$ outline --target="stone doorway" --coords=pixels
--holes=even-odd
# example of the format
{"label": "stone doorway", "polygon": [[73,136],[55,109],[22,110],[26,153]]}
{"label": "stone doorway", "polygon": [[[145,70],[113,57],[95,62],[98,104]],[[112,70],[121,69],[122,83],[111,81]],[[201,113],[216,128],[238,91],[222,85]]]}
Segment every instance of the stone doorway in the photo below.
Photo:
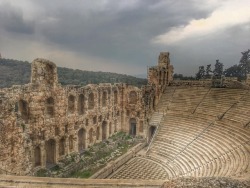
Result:
{"label": "stone doorway", "polygon": [[86,139],[86,133],[85,129],[81,128],[78,132],[78,149],[79,153],[82,153],[86,147],[86,141],[85,143]]}
{"label": "stone doorway", "polygon": [[129,134],[133,136],[136,136],[136,121],[133,117],[131,120],[130,118],[130,127]]}
{"label": "stone doorway", "polygon": [[102,140],[106,140],[107,138],[107,122],[105,121],[103,121],[102,126]]}
{"label": "stone doorway", "polygon": [[40,166],[41,166],[41,150],[39,146],[38,145],[35,149],[35,167]]}
{"label": "stone doorway", "polygon": [[156,130],[156,126],[151,126],[149,129],[149,142],[150,142],[154,135]]}
{"label": "stone doorway", "polygon": [[51,139],[47,141],[46,144],[46,167],[49,168],[55,164],[56,160],[56,144],[55,140]]}

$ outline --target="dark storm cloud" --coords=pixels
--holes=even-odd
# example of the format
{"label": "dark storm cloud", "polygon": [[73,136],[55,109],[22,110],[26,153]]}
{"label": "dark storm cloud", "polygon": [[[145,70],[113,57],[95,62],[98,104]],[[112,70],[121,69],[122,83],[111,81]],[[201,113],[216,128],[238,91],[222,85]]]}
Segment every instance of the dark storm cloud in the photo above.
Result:
{"label": "dark storm cloud", "polygon": [[0,23],[1,29],[5,29],[7,32],[11,32],[25,34],[30,34],[34,33],[35,27],[34,21],[26,20],[24,20],[22,10],[17,7],[13,6],[8,3],[0,5]]}
{"label": "dark storm cloud", "polygon": [[[46,1],[40,1],[39,5],[44,8],[44,20],[49,20],[39,24],[41,33],[50,41],[52,41],[64,48],[80,52],[84,52],[94,56],[98,56],[104,58],[110,58],[118,60],[122,59],[127,63],[144,62],[148,57],[148,53],[152,51],[150,45],[150,39],[155,36],[165,31],[173,26],[180,25],[184,25],[192,19],[205,17],[210,12],[203,10],[194,10],[192,5],[192,1],[144,1],[140,0],[132,7],[118,8],[117,1],[111,1],[102,8],[96,11],[91,10],[91,4],[88,4],[89,1],[81,2],[83,1],[73,1],[68,7],[68,1],[53,1],[53,3]],[[51,17],[55,21],[49,21]]]}
{"label": "dark storm cloud", "polygon": [[[64,61],[63,65],[70,64],[68,67],[77,68],[100,66],[97,70],[103,70],[103,66],[108,70],[112,65],[112,70],[120,72],[124,71],[127,73],[142,72],[146,72],[146,65],[155,65],[159,51],[170,51],[171,57],[176,73],[193,74],[199,65],[204,64],[213,63],[217,57],[227,64],[233,64],[239,56],[239,52],[245,50],[250,42],[247,36],[250,32],[249,25],[243,24],[234,25],[235,19],[231,22],[225,22],[227,27],[224,27],[223,21],[214,26],[213,24],[217,19],[211,20],[217,10],[223,11],[224,9],[219,7],[226,5],[229,10],[229,14],[233,10],[246,13],[245,9],[230,7],[230,0],[220,1],[207,1],[202,3],[197,0],[128,0],[124,1],[110,0],[100,0],[96,1],[84,0],[76,0],[72,1],[66,0],[25,0],[21,1],[11,0],[0,0],[0,48],[5,50],[7,45],[11,52],[8,54],[16,54],[20,55],[25,52],[25,57],[29,57],[30,51],[34,54],[48,58],[54,58],[60,62]],[[184,39],[170,43],[163,41],[157,43],[153,42],[156,37],[162,35],[165,37],[174,36],[184,36]],[[202,24],[204,20],[206,24],[202,25],[209,30],[204,29],[206,34],[195,33],[199,25],[192,25],[194,20]],[[21,53],[15,45],[23,42],[27,45]],[[221,20],[230,20],[222,14]],[[193,29],[188,30],[190,23]],[[181,35],[177,31],[181,27]],[[124,67],[124,69],[119,71],[119,67]],[[79,65],[84,63],[84,67]],[[243,4],[248,0],[244,0]]]}

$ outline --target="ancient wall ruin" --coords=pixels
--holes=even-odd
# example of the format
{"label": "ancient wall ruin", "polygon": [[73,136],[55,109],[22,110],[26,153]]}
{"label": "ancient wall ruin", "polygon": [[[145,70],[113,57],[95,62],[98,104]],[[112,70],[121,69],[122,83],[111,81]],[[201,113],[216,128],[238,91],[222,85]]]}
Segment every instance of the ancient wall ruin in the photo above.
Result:
{"label": "ancient wall ruin", "polygon": [[32,70],[31,83],[20,86],[14,86],[0,90],[0,137],[1,141],[0,146],[1,151],[0,156],[0,172],[21,175],[31,174],[35,169],[49,167],[55,164],[62,159],[68,154],[75,153],[80,154],[87,148],[95,143],[103,141],[116,132],[123,131],[131,135],[145,137],[147,136],[148,122],[148,117],[156,105],[162,91],[165,86],[169,84],[172,79],[173,68],[169,60],[169,53],[160,53],[158,66],[149,68],[149,83],[147,86],[140,88],[122,83],[113,84],[107,83],[95,85],[91,84],[83,87],[70,85],[65,87],[58,83],[57,68],[55,64],[47,60],[41,59],[35,59],[32,63]]}

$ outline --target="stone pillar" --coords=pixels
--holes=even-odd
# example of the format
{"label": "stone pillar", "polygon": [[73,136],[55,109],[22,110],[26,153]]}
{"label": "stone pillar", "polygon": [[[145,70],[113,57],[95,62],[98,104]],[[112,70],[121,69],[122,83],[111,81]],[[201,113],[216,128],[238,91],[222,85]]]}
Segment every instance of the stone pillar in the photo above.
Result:
{"label": "stone pillar", "polygon": [[46,151],[45,142],[44,141],[40,143],[42,144],[40,146],[41,152],[41,166],[42,168],[46,168]]}
{"label": "stone pillar", "polygon": [[65,151],[65,155],[69,154],[70,153],[69,148],[69,136],[66,136],[65,139],[65,149],[64,147]]}

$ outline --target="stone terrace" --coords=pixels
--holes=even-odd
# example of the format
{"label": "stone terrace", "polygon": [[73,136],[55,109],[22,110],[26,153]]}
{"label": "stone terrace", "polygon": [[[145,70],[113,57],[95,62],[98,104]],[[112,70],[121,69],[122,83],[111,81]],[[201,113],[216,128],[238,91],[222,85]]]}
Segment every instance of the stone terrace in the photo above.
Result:
{"label": "stone terrace", "polygon": [[[114,174],[113,178],[152,179],[165,177],[168,179],[175,179],[179,177],[189,176],[196,177],[216,177],[220,176],[231,177],[239,177],[247,175],[250,171],[250,129],[249,124],[250,120],[250,116],[247,117],[250,99],[248,90],[221,88],[189,87],[168,87],[162,96],[158,105],[155,113],[164,115],[158,122],[159,126],[153,139],[145,156],[138,156],[124,166],[121,170]],[[161,176],[164,170],[167,176]],[[156,119],[154,113],[152,118]],[[151,175],[153,172],[156,176]],[[134,170],[135,166],[138,170]],[[143,176],[139,175],[143,172]]]}

